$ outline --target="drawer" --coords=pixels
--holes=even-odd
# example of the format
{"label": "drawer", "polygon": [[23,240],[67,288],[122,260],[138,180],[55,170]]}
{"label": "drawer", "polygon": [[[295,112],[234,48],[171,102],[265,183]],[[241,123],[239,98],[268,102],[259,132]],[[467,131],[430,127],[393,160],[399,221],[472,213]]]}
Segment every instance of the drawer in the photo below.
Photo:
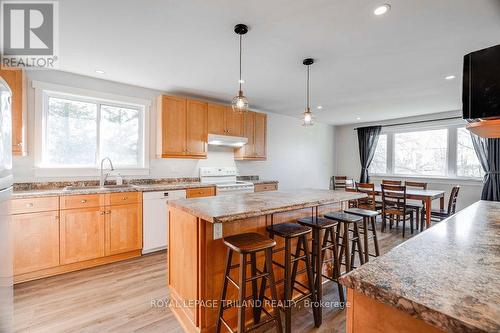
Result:
{"label": "drawer", "polygon": [[254,186],[254,190],[255,192],[272,191],[276,191],[278,187],[279,186],[275,183],[272,183],[268,184],[257,184]]}
{"label": "drawer", "polygon": [[215,194],[215,187],[208,187],[204,188],[197,188],[187,189],[186,192],[186,197],[189,198],[205,197],[214,196]]}
{"label": "drawer", "polygon": [[97,207],[104,206],[105,202],[105,196],[98,194],[92,194],[88,195],[76,195],[60,196],[60,205],[61,209],[73,209],[84,208]]}
{"label": "drawer", "polygon": [[130,204],[137,203],[141,202],[142,197],[142,193],[140,192],[125,192],[121,193],[111,193],[110,195],[108,204],[111,205],[117,205]]}
{"label": "drawer", "polygon": [[59,197],[40,197],[39,198],[11,199],[11,214],[17,214],[28,213],[50,211],[59,210]]}

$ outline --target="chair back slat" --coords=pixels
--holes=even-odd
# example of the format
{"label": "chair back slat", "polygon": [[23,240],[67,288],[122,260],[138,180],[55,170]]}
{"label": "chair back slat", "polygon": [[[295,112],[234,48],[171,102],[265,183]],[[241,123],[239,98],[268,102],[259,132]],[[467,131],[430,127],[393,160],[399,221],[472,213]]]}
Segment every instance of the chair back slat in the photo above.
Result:
{"label": "chair back slat", "polygon": [[346,187],[347,176],[333,176],[333,189],[342,189]]}
{"label": "chair back slat", "polygon": [[358,199],[358,207],[364,209],[372,210],[376,211],[376,198],[375,185],[372,183],[356,183],[356,187],[358,192],[361,192],[367,194],[367,198]]}
{"label": "chair back slat", "polygon": [[382,180],[382,184],[391,185],[402,185],[402,181],[396,180]]}
{"label": "chair back slat", "polygon": [[428,184],[425,182],[421,182],[405,181],[405,185],[408,189],[408,187],[413,188],[425,190],[427,190],[427,188]]}
{"label": "chair back slat", "polygon": [[448,206],[448,215],[450,216],[456,213],[456,207],[458,195],[460,189],[461,188],[457,185],[453,187],[450,196]]}
{"label": "chair back slat", "polygon": [[381,184],[382,194],[383,211],[387,211],[385,210],[397,211],[403,214],[406,210],[406,186],[399,185],[395,185]]}

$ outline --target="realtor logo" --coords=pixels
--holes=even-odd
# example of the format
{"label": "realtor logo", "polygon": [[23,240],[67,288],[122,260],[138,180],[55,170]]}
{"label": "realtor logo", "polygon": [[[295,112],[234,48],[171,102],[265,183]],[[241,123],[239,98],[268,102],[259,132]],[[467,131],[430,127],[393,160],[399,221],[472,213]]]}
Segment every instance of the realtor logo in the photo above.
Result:
{"label": "realtor logo", "polygon": [[1,1],[1,39],[2,43],[1,52],[1,67],[21,67],[34,69],[41,68],[56,68],[57,61],[58,41],[58,3],[54,1]]}

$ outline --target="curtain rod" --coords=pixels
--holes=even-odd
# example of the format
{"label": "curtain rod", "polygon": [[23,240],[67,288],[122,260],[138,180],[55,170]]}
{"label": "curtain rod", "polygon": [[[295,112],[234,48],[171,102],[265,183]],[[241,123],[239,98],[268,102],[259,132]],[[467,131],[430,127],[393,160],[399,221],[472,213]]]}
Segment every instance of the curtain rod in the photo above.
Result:
{"label": "curtain rod", "polygon": [[[458,116],[454,117],[442,118],[439,119],[425,120],[409,122],[392,124],[384,125],[380,125],[383,127],[387,127],[398,126],[414,124],[424,123],[440,121],[458,119],[462,119],[462,117]],[[354,130],[357,130],[359,128],[354,128]]]}

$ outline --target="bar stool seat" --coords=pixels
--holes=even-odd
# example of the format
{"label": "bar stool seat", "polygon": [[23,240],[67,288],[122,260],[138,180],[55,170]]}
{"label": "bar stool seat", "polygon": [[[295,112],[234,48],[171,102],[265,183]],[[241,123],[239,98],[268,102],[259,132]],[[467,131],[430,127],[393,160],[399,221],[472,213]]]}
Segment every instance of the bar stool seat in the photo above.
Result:
{"label": "bar stool seat", "polygon": [[268,226],[267,229],[270,232],[283,238],[294,238],[311,232],[311,228],[294,223],[282,223]]}
{"label": "bar stool seat", "polygon": [[344,210],[345,213],[352,214],[365,217],[375,217],[379,215],[380,215],[380,213],[376,211],[366,209],[356,208],[352,208]]}
{"label": "bar stool seat", "polygon": [[327,218],[319,217],[313,216],[315,217],[307,217],[298,219],[298,223],[302,225],[307,226],[312,228],[316,228],[325,229],[333,227],[337,224],[337,222]]}
{"label": "bar stool seat", "polygon": [[362,221],[362,217],[355,215],[342,212],[332,212],[325,214],[324,217],[330,219],[335,220],[340,222],[355,223],[360,222]]}
{"label": "bar stool seat", "polygon": [[264,250],[268,248],[276,246],[276,241],[265,236],[257,233],[246,233],[227,237],[224,238],[224,244],[233,250],[239,253],[250,253]]}

